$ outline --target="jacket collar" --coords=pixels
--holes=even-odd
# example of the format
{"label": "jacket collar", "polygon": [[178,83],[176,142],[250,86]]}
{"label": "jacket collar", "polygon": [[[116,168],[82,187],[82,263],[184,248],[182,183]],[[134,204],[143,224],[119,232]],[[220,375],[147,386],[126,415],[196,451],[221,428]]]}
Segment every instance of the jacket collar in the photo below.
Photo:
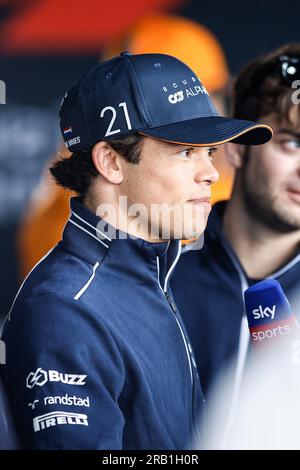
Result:
{"label": "jacket collar", "polygon": [[214,205],[209,216],[207,227],[205,231],[205,240],[214,245],[215,249],[222,250],[222,255],[218,256],[219,262],[227,266],[227,268],[235,266],[236,269],[237,265],[241,271],[246,275],[234,251],[223,230],[223,218],[227,202],[228,201],[222,201],[214,204]]}
{"label": "jacket collar", "polygon": [[214,204],[210,213],[207,226],[206,233],[207,234],[214,239],[219,239],[226,242],[224,243],[229,243],[223,231],[223,217],[225,210],[227,202],[226,201],[222,201]]}
{"label": "jacket collar", "polygon": [[[181,244],[179,240],[172,240],[167,242],[157,243],[151,243],[142,239],[134,237],[119,230],[115,229],[82,204],[79,198],[73,196],[70,200],[70,216],[65,227],[63,232],[62,243],[65,250],[70,252],[94,265],[97,262],[101,262],[108,253],[113,254],[121,259],[126,259],[126,264],[137,264],[132,269],[139,269],[140,262],[145,263],[152,263],[155,267],[155,275],[157,275],[157,265],[158,267],[158,277],[162,286],[165,282],[165,278],[171,274],[179,258],[181,249]],[[115,232],[115,237],[113,238],[108,235]]]}

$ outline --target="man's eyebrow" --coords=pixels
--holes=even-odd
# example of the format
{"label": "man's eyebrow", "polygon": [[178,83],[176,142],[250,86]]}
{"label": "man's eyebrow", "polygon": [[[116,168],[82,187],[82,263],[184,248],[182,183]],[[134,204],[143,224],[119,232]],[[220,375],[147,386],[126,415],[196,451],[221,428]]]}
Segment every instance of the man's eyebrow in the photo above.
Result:
{"label": "man's eyebrow", "polygon": [[300,131],[299,133],[294,131],[290,129],[281,128],[276,132],[279,133],[284,133],[289,134],[295,137],[300,140]]}

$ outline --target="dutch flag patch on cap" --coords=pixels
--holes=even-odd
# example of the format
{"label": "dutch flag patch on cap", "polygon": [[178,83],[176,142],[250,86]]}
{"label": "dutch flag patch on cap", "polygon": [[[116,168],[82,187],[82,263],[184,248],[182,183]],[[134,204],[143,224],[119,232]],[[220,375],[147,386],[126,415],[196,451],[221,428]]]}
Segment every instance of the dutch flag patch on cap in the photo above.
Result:
{"label": "dutch flag patch on cap", "polygon": [[72,127],[71,126],[69,127],[64,129],[63,131],[64,135],[66,135],[72,133]]}

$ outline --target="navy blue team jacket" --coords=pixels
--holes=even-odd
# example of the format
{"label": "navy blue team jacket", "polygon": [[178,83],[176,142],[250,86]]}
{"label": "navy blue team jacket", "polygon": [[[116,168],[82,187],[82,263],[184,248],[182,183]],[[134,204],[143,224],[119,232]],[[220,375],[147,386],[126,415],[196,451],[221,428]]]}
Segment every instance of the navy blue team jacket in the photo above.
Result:
{"label": "navy blue team jacket", "polygon": [[18,293],[4,328],[3,337],[7,351],[4,379],[11,401],[20,436],[26,449],[188,449],[203,404],[202,393],[191,349],[183,323],[174,303],[167,283],[180,255],[180,244],[177,240],[169,243],[151,243],[131,237],[127,239],[110,239],[102,235],[97,227],[100,219],[80,203],[77,198],[71,198],[71,214],[64,230],[62,240],[33,270]]}

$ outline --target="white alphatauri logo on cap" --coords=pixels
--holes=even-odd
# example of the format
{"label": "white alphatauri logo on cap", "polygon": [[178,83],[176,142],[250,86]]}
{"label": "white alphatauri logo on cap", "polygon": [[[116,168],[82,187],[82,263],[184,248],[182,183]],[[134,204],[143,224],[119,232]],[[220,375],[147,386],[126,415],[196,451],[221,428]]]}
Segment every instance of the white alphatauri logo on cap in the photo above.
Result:
{"label": "white alphatauri logo on cap", "polygon": [[178,102],[183,101],[184,97],[183,91],[179,91],[173,94],[170,94],[168,97],[168,101],[172,104],[176,104]]}

